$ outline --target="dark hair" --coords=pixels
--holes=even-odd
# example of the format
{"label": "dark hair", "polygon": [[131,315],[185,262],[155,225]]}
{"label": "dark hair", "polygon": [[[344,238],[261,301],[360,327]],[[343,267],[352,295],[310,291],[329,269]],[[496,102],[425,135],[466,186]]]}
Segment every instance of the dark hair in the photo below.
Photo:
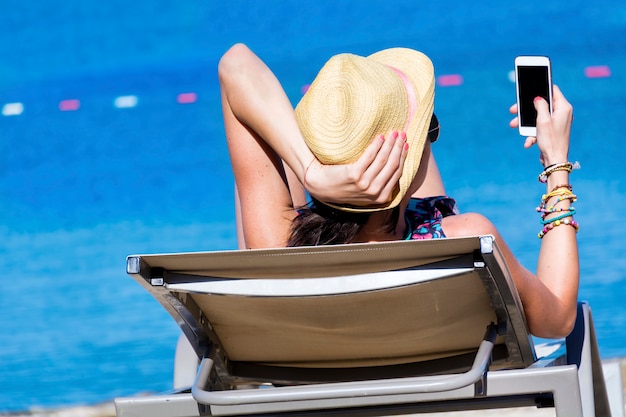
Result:
{"label": "dark hair", "polygon": [[[333,208],[313,198],[308,204],[298,209],[298,214],[293,221],[287,246],[291,247],[300,246],[307,246],[330,245],[349,243],[353,243],[356,236],[362,227],[370,218],[371,212],[348,212]],[[382,227],[385,232],[393,233],[399,218],[399,206],[389,210],[389,215]]]}

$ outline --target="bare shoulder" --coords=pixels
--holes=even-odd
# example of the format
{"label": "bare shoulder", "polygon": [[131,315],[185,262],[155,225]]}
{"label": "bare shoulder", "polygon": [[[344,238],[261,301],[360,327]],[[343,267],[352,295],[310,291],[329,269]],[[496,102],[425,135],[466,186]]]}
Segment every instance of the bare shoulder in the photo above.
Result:
{"label": "bare shoulder", "polygon": [[472,236],[488,234],[497,234],[497,230],[493,223],[488,218],[481,214],[477,213],[466,213],[457,215],[445,217],[442,222],[442,227],[447,237],[457,237]]}

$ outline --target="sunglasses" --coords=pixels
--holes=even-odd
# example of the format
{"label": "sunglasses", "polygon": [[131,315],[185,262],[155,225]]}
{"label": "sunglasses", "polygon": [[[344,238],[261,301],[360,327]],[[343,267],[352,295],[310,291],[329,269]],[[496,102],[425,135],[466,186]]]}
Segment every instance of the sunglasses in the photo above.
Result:
{"label": "sunglasses", "polygon": [[433,113],[427,135],[428,140],[432,143],[436,141],[439,137],[440,131],[440,127],[439,122],[435,114]]}

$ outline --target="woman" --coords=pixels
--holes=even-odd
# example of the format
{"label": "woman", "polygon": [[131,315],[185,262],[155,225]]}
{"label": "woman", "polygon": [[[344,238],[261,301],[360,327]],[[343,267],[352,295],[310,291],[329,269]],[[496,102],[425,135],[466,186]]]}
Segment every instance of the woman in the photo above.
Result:
{"label": "woman", "polygon": [[[243,44],[234,45],[222,58],[218,69],[221,87],[225,128],[237,190],[239,213],[242,227],[241,242],[248,248],[279,247],[298,240],[298,234],[309,234],[295,218],[301,218],[295,208],[305,204],[304,188],[321,204],[323,217],[327,217],[326,209],[349,219],[361,212],[367,213],[344,241],[359,242],[405,239],[415,226],[404,214],[415,199],[423,200],[447,195],[427,137],[431,119],[434,79],[431,62],[415,51],[397,49],[382,51],[367,58],[345,55],[334,57],[326,64],[294,112],[279,82],[267,66]],[[526,139],[525,148],[537,144],[541,153],[547,192],[541,205],[544,227],[536,275],[525,269],[513,255],[493,224],[485,217],[476,213],[449,215],[453,212],[438,213],[435,219],[443,236],[458,237],[491,234],[498,240],[523,303],[530,331],[538,337],[562,337],[568,335],[575,323],[579,273],[576,236],[577,224],[573,221],[571,203],[575,198],[569,185],[571,166],[567,164],[572,107],[555,86],[553,114],[544,99],[536,99],[538,137]],[[327,141],[326,118],[348,108],[350,119],[382,109],[391,110],[403,107],[394,114],[402,116],[393,123],[386,124],[387,116],[376,119],[384,125],[370,137],[359,141],[351,155],[337,157],[334,134],[351,145],[354,135],[333,132]],[[349,90],[352,97],[361,95],[372,84],[394,87],[385,94],[395,105],[377,105],[355,110],[352,105],[332,106],[345,98],[342,94]],[[359,88],[335,87],[332,80],[342,78],[346,66],[351,68],[350,81],[360,79]],[[316,113],[330,108],[331,112],[320,119]],[[364,103],[381,96],[377,93],[368,96]],[[363,72],[374,71],[369,82]],[[517,128],[518,120],[514,117],[510,125]],[[405,66],[404,58],[415,64]],[[516,114],[516,105],[509,110]]]}

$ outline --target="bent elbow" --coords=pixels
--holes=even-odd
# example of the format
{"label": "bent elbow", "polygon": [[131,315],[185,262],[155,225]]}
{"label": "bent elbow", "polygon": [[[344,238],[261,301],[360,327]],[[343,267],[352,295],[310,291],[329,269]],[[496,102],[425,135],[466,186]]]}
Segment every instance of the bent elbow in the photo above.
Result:
{"label": "bent elbow", "polygon": [[569,309],[561,314],[557,315],[552,315],[549,320],[545,316],[543,320],[536,321],[533,323],[529,323],[530,332],[535,336],[542,338],[553,339],[557,339],[564,338],[570,335],[573,330],[576,323],[577,315],[577,310],[575,306],[573,309]]}
{"label": "bent elbow", "polygon": [[549,337],[555,339],[564,338],[570,335],[575,327],[576,319],[575,313],[572,318],[567,318],[566,320],[562,321],[560,325],[552,329],[552,335]]}
{"label": "bent elbow", "polygon": [[243,43],[237,43],[230,47],[221,57],[218,64],[218,78],[223,82],[227,76],[232,75],[239,69],[245,68],[244,62],[250,54],[252,54],[251,50]]}
{"label": "bent elbow", "polygon": [[563,321],[558,338],[562,338],[566,337],[570,335],[574,329],[576,323],[577,317],[577,308],[574,308],[573,311],[569,312]]}

